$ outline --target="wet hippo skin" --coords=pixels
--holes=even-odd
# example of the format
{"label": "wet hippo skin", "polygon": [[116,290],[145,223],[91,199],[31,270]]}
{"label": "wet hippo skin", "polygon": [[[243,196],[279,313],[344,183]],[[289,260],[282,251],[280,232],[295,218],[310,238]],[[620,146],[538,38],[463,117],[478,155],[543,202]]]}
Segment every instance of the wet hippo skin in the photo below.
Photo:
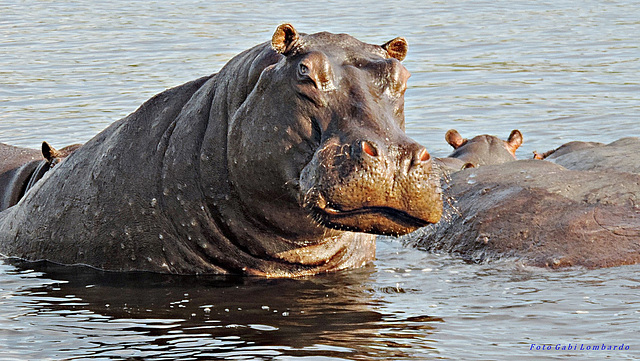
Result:
{"label": "wet hippo skin", "polygon": [[594,268],[638,263],[640,259],[640,175],[628,172],[570,170],[551,162],[536,160],[521,160],[513,162],[463,170],[453,174],[447,188],[443,192],[451,198],[454,209],[450,207],[447,211],[448,216],[439,223],[414,233],[406,242],[422,249],[438,252],[452,252],[474,263],[508,257],[516,258],[526,265],[556,268],[571,266]]}
{"label": "wet hippo skin", "polygon": [[289,23],[278,27],[270,40],[233,57],[219,72],[170,89],[150,99],[131,115],[112,124],[53,169],[19,204],[0,213],[0,253],[28,260],[44,259],[64,264],[85,264],[105,270],[124,271],[141,270],[176,274],[237,273],[274,277],[292,277],[361,266],[375,258],[375,234],[404,234],[439,220],[443,209],[438,177],[432,170],[432,161],[428,151],[404,133],[404,94],[410,74],[401,63],[407,53],[407,42],[398,37],[379,46],[363,43],[345,34],[320,33],[308,35],[297,32]]}

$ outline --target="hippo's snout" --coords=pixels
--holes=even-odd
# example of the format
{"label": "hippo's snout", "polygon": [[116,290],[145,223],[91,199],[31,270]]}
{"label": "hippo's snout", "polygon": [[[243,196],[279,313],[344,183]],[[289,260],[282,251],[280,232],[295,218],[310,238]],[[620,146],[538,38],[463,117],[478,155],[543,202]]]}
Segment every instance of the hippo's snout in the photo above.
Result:
{"label": "hippo's snout", "polygon": [[408,233],[428,224],[438,222],[442,212],[442,203],[438,177],[433,173],[430,155],[426,148],[412,141],[388,145],[371,140],[358,140],[348,144],[330,143],[316,152],[313,159],[303,170],[301,178],[302,205],[311,211],[315,219],[321,224],[333,228],[392,235]]}

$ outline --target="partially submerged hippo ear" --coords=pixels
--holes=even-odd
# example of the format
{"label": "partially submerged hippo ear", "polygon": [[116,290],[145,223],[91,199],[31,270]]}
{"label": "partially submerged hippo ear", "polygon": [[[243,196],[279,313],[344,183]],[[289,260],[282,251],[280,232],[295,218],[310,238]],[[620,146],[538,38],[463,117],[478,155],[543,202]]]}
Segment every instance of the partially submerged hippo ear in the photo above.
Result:
{"label": "partially submerged hippo ear", "polygon": [[520,131],[516,129],[511,132],[509,137],[506,143],[507,149],[515,158],[515,153],[518,148],[522,145],[523,141],[523,137]]}
{"label": "partially submerged hippo ear", "polygon": [[408,49],[408,44],[406,40],[402,37],[398,37],[387,42],[381,46],[385,50],[386,50],[390,57],[394,58],[400,61],[404,60],[406,56]]}
{"label": "partially submerged hippo ear", "polygon": [[286,23],[279,26],[274,33],[272,37],[271,45],[273,49],[277,52],[281,54],[286,55],[291,52],[296,43],[299,38],[298,34],[294,27],[290,24]]}
{"label": "partially submerged hippo ear", "polygon": [[52,162],[55,158],[59,157],[59,152],[45,141],[43,141],[42,146],[42,152],[43,156],[47,161]]}
{"label": "partially submerged hippo ear", "polygon": [[457,149],[466,143],[468,140],[464,138],[459,134],[457,130],[453,129],[449,129],[451,130],[448,130],[445,136],[445,140],[455,149]]}

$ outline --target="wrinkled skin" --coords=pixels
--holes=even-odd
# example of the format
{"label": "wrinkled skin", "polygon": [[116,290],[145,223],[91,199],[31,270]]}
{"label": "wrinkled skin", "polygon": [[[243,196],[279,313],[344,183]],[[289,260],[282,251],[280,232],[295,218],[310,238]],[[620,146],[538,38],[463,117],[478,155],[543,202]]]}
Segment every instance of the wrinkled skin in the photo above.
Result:
{"label": "wrinkled skin", "polygon": [[375,234],[404,234],[438,221],[443,211],[438,177],[432,172],[429,152],[404,134],[404,93],[409,73],[400,62],[408,50],[405,39],[396,38],[380,46],[365,44],[345,34],[299,34],[289,23],[278,27],[271,40],[237,55],[218,73],[168,90],[147,101],[135,112],[105,129],[52,171],[45,181],[38,183],[19,205],[0,213],[0,252],[29,260],[46,259],[65,264],[84,263],[100,269],[122,271],[141,270],[176,274],[235,273],[273,277],[293,277],[361,266],[375,258]]}
{"label": "wrinkled skin", "polygon": [[596,142],[587,142],[575,141],[567,143],[551,151],[541,154],[535,153],[534,158],[548,160],[572,170],[586,170],[603,171],[626,172],[640,174],[640,158],[636,155],[640,154],[640,138],[636,137],[629,137],[620,139],[609,144],[605,144]]}
{"label": "wrinkled skin", "polygon": [[52,147],[46,142],[43,142],[41,151],[25,148],[16,147],[0,143],[0,212],[16,204],[24,195],[30,189],[53,167],[65,158],[81,145],[78,144],[69,146],[58,150]]}
{"label": "wrinkled skin", "polygon": [[479,135],[471,139],[464,138],[454,129],[450,129],[445,136],[447,143],[453,147],[454,151],[447,158],[436,158],[434,162],[439,169],[448,173],[457,171],[468,168],[477,167],[490,164],[497,164],[509,162],[516,160],[515,152],[523,144],[523,136],[519,130],[513,130],[510,134],[507,141],[502,140],[495,136],[489,135]]}
{"label": "wrinkled skin", "polygon": [[453,199],[455,210],[449,208],[450,219],[413,234],[408,243],[429,251],[444,251],[456,254],[471,262],[479,262],[509,257],[517,258],[525,265],[555,268],[578,266],[593,268],[615,266],[640,262],[640,175],[631,173],[570,170],[550,162],[535,160],[522,160],[506,164],[490,165],[474,169],[468,169],[452,174],[448,189],[443,191]]}

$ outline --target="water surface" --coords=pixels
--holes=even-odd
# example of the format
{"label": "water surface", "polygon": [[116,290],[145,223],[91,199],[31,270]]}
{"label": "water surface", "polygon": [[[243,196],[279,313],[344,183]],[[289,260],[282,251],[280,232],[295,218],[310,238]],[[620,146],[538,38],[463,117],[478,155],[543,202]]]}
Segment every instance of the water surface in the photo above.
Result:
{"label": "water surface", "polygon": [[[331,31],[349,33],[364,41],[381,44],[397,36],[406,37],[411,47],[404,64],[412,74],[406,96],[407,132],[439,157],[450,153],[443,134],[454,127],[467,137],[488,132],[506,138],[512,129],[521,129],[526,141],[517,156],[528,159],[533,150],[546,151],[572,139],[609,142],[627,135],[640,136],[640,25],[638,1],[566,1],[544,2],[506,1],[300,1],[295,3],[218,1],[131,2],[118,0],[109,2],[77,1],[0,2],[0,142],[36,148],[43,139],[58,147],[87,140],[161,90],[215,72],[238,52],[269,39],[277,24],[290,21],[301,32]],[[526,268],[512,261],[475,265],[409,248],[392,239],[379,240],[378,260],[364,269],[298,280],[270,280],[239,278],[181,278],[151,275],[116,275],[83,269],[0,263],[0,360],[68,359],[197,360],[220,359],[271,359],[370,360],[407,359],[484,360],[592,358],[631,359],[638,358],[640,321],[638,265],[591,271],[581,269],[556,272]],[[620,352],[530,351],[531,344],[630,345],[630,350]]]}

